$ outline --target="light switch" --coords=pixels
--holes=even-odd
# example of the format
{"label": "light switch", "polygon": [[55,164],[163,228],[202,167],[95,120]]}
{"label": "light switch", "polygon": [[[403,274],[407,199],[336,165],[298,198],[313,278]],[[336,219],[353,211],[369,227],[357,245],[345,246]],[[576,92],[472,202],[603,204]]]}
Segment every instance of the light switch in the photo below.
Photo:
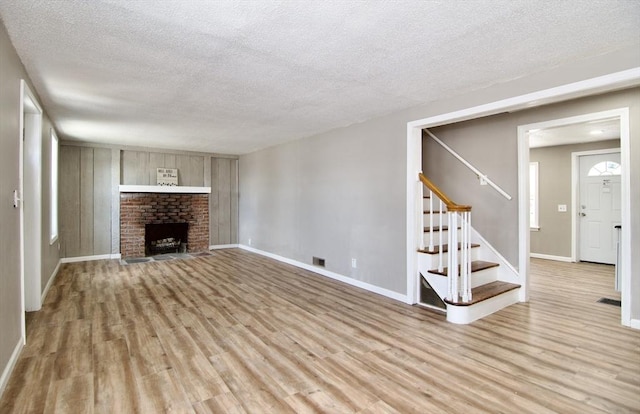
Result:
{"label": "light switch", "polygon": [[567,212],[567,205],[563,204],[559,204],[558,207],[558,212]]}

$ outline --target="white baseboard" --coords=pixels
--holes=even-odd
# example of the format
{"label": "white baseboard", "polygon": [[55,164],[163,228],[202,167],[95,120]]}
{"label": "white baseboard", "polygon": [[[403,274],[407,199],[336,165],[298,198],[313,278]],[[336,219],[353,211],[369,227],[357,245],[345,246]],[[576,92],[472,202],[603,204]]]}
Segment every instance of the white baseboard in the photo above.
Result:
{"label": "white baseboard", "polygon": [[571,257],[558,256],[552,255],[543,254],[535,253],[530,253],[530,257],[533,258],[537,258],[541,259],[558,261],[565,262],[571,262],[573,261]]}
{"label": "white baseboard", "polygon": [[61,259],[61,263],[70,263],[90,261],[101,260],[121,259],[121,254],[107,254],[99,255],[83,256],[63,258]]}
{"label": "white baseboard", "polygon": [[46,296],[56,277],[60,268],[62,262],[61,258],[57,264],[48,281],[46,286],[42,293],[41,298],[41,303],[43,304],[45,300]]}
{"label": "white baseboard", "polygon": [[634,329],[636,329],[640,330],[640,319],[631,319],[630,322],[629,326]]}
{"label": "white baseboard", "polygon": [[408,299],[406,295],[383,288],[364,282],[353,279],[346,276],[291,259],[271,253],[240,244],[238,247],[242,249],[268,257],[278,261],[292,265],[321,275],[366,290],[404,303],[408,303]]}
{"label": "white baseboard", "polygon": [[225,244],[223,245],[211,245],[209,246],[209,250],[227,249],[230,248],[238,248],[239,246],[239,244]]}
{"label": "white baseboard", "polygon": [[0,397],[1,397],[6,387],[11,374],[16,364],[20,354],[23,348],[25,343],[24,338],[20,338],[14,349],[14,350],[7,364],[4,369],[0,378]]}

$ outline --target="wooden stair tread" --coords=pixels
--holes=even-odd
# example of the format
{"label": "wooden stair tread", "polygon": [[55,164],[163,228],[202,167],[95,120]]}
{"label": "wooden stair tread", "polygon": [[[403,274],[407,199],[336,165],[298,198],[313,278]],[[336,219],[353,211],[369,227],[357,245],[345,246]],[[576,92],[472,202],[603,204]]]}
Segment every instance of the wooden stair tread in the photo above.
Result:
{"label": "wooden stair tread", "polygon": [[[446,225],[442,225],[444,226],[434,226],[433,229],[434,232],[443,231],[448,231],[448,226]],[[429,227],[424,227],[424,232],[429,232]],[[457,228],[460,229],[460,227]]]}
{"label": "wooden stair tread", "polygon": [[[423,213],[426,214],[439,214],[441,211],[439,210],[432,210],[434,211],[428,210],[423,210]],[[446,214],[446,211],[442,211],[443,212],[441,213]]]}
{"label": "wooden stair tread", "polygon": [[[434,250],[429,252],[428,247],[424,249],[419,249],[418,251],[419,253],[434,254],[438,254],[439,252],[439,246],[434,246]],[[447,253],[449,248],[448,244],[444,244],[442,249],[443,253]],[[478,244],[472,243],[470,247],[475,248],[480,247],[480,245]],[[458,243],[458,250],[460,250],[461,243]]]}
{"label": "wooden stair tread", "polygon": [[[476,272],[499,266],[498,263],[477,260],[471,262],[471,273]],[[448,267],[444,267],[441,273],[436,269],[432,269],[428,271],[428,273],[440,275],[445,276],[447,275]],[[457,267],[460,269],[460,266]]]}
{"label": "wooden stair tread", "polygon": [[469,302],[465,302],[453,303],[447,299],[444,300],[448,304],[458,306],[467,306],[475,304],[494,297],[506,292],[519,288],[521,285],[500,281],[496,281],[476,287],[472,289],[472,300]]}

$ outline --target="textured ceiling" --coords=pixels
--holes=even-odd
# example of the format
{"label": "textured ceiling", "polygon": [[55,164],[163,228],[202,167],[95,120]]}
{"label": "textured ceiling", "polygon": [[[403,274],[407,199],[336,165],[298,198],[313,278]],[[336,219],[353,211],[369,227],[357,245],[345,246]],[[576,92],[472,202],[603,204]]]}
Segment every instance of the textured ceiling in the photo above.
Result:
{"label": "textured ceiling", "polygon": [[420,1],[406,0],[368,1],[350,0],[218,1],[96,0],[20,1],[0,0],[0,15],[46,109],[63,138],[94,142],[240,154],[299,138],[542,71],[578,59],[636,46],[640,57],[640,2],[633,0],[474,0]]}
{"label": "textured ceiling", "polygon": [[532,148],[583,143],[615,139],[620,139],[620,118],[604,119],[538,130],[533,130],[529,132],[530,146]]}

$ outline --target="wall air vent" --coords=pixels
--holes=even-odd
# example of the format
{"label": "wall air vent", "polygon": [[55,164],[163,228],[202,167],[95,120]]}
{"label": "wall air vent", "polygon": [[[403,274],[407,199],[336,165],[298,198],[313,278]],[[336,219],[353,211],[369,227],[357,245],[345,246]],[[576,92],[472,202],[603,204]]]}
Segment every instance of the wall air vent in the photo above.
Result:
{"label": "wall air vent", "polygon": [[321,267],[325,267],[325,259],[316,257],[313,257],[312,260],[313,265]]}

